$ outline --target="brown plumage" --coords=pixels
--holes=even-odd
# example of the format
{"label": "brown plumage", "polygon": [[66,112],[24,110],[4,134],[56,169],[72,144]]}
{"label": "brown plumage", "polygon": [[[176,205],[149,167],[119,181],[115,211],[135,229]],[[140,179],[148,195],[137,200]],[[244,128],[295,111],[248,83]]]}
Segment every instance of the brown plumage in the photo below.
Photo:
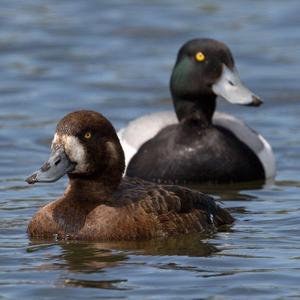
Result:
{"label": "brown plumage", "polygon": [[[126,177],[122,179],[122,174],[124,170],[124,155],[115,131],[110,122],[98,113],[90,111],[78,111],[69,114],[60,121],[57,127],[56,136],[52,145],[52,155],[48,162],[38,171],[26,180],[30,183],[54,181],[63,176],[61,164],[70,178],[69,184],[63,196],[40,209],[32,219],[28,227],[28,232],[31,238],[50,238],[54,236],[63,239],[90,240],[135,240],[148,239],[188,233],[212,231],[219,226],[232,223],[233,219],[227,211],[216,204],[214,199],[202,193],[178,186],[172,185],[159,185],[135,178]],[[61,153],[63,148],[63,155],[58,155],[57,150]]]}

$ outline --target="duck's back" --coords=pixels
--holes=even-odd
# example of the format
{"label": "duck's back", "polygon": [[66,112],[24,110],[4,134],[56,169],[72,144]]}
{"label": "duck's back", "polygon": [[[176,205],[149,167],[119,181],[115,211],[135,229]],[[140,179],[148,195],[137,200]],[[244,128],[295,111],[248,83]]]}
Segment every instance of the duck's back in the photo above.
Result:
{"label": "duck's back", "polygon": [[232,223],[233,219],[227,211],[216,204],[213,198],[199,192],[182,187],[169,185],[158,185],[138,179],[125,177],[119,187],[110,199],[101,204],[93,203],[87,203],[84,197],[71,202],[63,198],[53,202],[41,209],[34,217],[28,227],[29,235],[33,238],[50,238],[54,235],[60,238],[65,238],[83,240],[139,240],[170,236],[180,234],[213,231],[219,226]]}
{"label": "duck's back", "polygon": [[[218,206],[213,198],[200,192],[183,187],[174,185],[159,185],[137,178],[125,177],[122,182],[119,188],[114,195],[114,203],[120,203],[125,209],[124,213],[128,218],[128,224],[131,223],[131,228],[138,228],[138,230],[134,230],[135,236],[131,236],[130,239],[141,239],[190,233],[212,231],[220,226],[233,223],[233,219],[228,211]],[[124,227],[120,226],[120,233]]]}
{"label": "duck's back", "polygon": [[260,161],[256,155],[246,144],[242,142],[229,130],[223,127],[214,125],[206,127],[202,127],[197,124],[190,124],[181,123],[168,126],[160,131],[156,136],[142,145],[139,150],[131,160],[126,171],[128,176],[137,176],[144,179],[158,182],[177,183],[210,182],[226,183],[240,181],[263,180],[265,177],[264,169]]}

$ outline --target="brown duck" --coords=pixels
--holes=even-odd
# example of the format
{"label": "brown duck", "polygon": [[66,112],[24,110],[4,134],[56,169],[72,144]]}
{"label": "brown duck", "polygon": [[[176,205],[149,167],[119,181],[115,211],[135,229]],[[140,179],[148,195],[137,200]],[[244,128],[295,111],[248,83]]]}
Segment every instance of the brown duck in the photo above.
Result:
{"label": "brown duck", "polygon": [[61,239],[90,240],[140,240],[188,233],[212,231],[219,226],[232,223],[233,219],[227,211],[216,204],[212,198],[202,193],[178,186],[172,185],[159,185],[135,178],[126,177],[122,178],[124,167],[124,155],[115,130],[109,121],[99,113],[91,111],[82,110],[68,114],[58,123],[52,144],[52,151],[49,159],[39,170],[25,180],[31,184],[38,182],[54,182],[66,174],[69,178],[69,184],[63,196],[43,207],[34,215],[28,227],[28,232],[31,238],[46,239],[57,237]]}

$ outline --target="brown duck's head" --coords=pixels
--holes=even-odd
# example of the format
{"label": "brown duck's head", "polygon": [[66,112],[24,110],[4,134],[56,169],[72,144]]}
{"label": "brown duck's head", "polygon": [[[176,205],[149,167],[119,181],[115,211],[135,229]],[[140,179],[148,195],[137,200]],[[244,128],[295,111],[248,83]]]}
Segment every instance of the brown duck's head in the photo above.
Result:
{"label": "brown duck's head", "polygon": [[30,184],[41,182],[52,182],[56,181],[66,174],[71,178],[92,180],[101,177],[115,176],[121,179],[124,168],[124,154],[120,144],[115,130],[111,123],[101,114],[93,111],[83,110],[79,110],[68,114],[58,123],[51,148],[52,150],[50,157],[39,170],[25,180]]}

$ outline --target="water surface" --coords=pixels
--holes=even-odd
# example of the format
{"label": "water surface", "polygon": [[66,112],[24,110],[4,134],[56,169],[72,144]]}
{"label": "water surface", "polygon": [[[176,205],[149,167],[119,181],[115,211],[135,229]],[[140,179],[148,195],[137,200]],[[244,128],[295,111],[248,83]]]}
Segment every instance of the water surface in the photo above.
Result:
{"label": "water surface", "polygon": [[[248,297],[256,299],[300,299],[300,263],[299,212],[300,160],[299,143],[300,90],[299,79],[300,61],[299,0],[280,1],[192,1],[167,0],[155,1],[120,0],[106,1],[30,0],[26,1],[2,0],[0,14],[0,264],[0,299],[127,299],[242,299]],[[49,153],[49,144],[57,121],[68,112],[81,108],[93,109],[104,113],[118,129],[132,119],[148,112],[170,109],[168,81],[178,48],[188,39],[203,36],[219,39],[227,43],[233,51],[240,74],[246,84],[265,100],[265,104],[258,108],[227,105],[221,99],[218,104],[220,110],[230,112],[241,118],[270,141],[276,154],[278,169],[276,181],[262,187],[250,184],[199,188],[223,200],[223,205],[231,210],[237,221],[229,231],[208,235],[195,235],[156,241],[129,243],[58,243],[54,241],[31,243],[26,234],[27,223],[36,210],[61,194],[66,184],[65,180],[47,185],[28,186],[23,180],[46,159]]]}

